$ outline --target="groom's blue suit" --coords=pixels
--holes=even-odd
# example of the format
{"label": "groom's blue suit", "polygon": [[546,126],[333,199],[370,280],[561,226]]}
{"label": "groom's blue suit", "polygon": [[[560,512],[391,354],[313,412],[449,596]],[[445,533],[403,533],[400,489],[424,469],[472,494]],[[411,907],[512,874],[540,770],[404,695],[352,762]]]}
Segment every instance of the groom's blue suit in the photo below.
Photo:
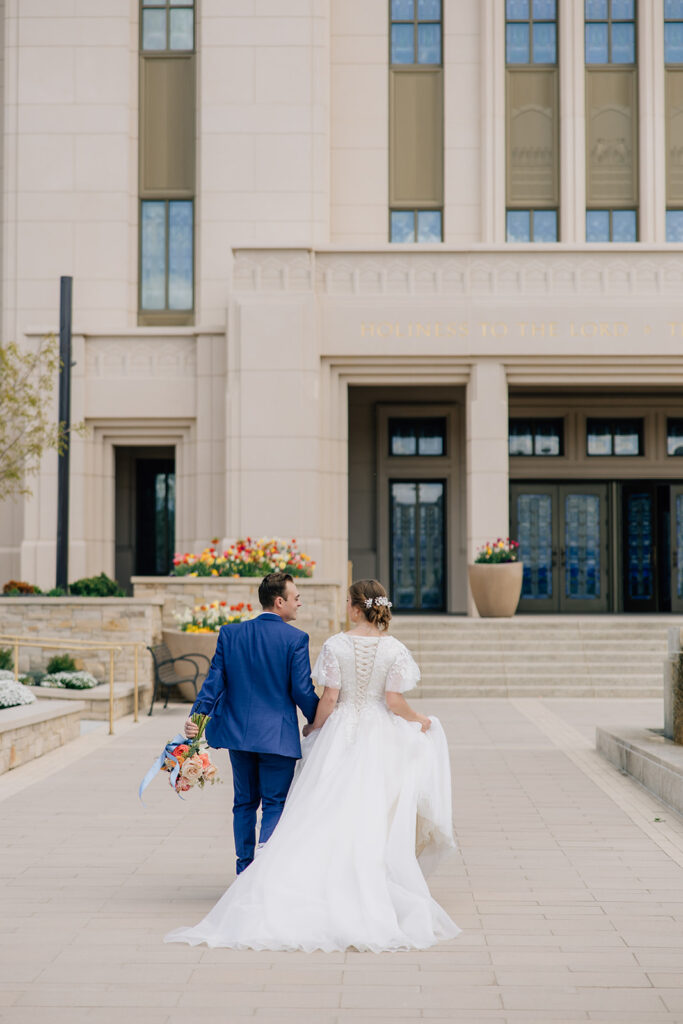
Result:
{"label": "groom's blue suit", "polygon": [[221,628],[212,665],[191,711],[212,715],[205,734],[211,747],[229,749],[232,764],[235,795],[233,809],[238,873],[250,864],[254,855],[257,806],[263,805],[259,841],[266,842],[278,822],[301,750],[296,707],[300,708],[309,722],[314,720],[318,699],[312,686],[307,634],[286,623],[277,614],[265,612],[255,619]]}

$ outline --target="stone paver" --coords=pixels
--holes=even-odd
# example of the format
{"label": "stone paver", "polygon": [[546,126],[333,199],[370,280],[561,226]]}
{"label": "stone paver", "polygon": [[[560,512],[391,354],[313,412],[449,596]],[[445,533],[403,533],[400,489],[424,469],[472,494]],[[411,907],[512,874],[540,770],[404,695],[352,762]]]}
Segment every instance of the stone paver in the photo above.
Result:
{"label": "stone paver", "polygon": [[92,732],[57,752],[0,778],[2,853],[0,861],[0,1021],[10,1024],[121,1024],[184,1024],[190,1012],[205,1024],[289,1021],[305,1024],[407,1021],[566,1024],[581,1021],[627,1024],[683,1024],[683,822],[591,751],[594,725],[661,724],[661,701],[459,699],[424,702],[423,709],[440,715],[451,744],[456,835],[461,851],[430,880],[433,893],[465,930],[458,939],[428,951],[386,955],[257,953],[163,945],[161,938],[170,927],[198,920],[233,878],[229,774],[225,752],[217,754],[226,783],[179,801],[160,777],[147,791],[145,808],[137,801],[137,784],[163,741],[179,729],[187,708],[172,706],[135,725],[127,718],[118,723],[116,737]]}

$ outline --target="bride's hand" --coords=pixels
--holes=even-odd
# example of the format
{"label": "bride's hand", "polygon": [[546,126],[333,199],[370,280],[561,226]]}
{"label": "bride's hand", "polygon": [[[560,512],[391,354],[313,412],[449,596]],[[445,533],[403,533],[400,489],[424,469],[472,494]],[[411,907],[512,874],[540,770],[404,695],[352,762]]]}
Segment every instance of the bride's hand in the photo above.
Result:
{"label": "bride's hand", "polygon": [[311,723],[307,723],[303,728],[302,732],[303,736],[304,737],[308,737],[313,730],[313,727]]}
{"label": "bride's hand", "polygon": [[421,725],[421,731],[426,732],[430,729],[431,725],[431,719],[425,716],[419,715],[419,721]]}

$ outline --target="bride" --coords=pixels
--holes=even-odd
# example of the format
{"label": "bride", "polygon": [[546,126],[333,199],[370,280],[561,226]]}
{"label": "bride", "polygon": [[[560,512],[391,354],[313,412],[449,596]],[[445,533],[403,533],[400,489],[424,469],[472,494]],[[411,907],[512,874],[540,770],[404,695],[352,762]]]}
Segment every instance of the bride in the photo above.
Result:
{"label": "bride", "polygon": [[323,690],[314,722],[304,728],[303,753],[278,826],[253,863],[239,875],[206,917],[197,926],[177,928],[163,941],[260,950],[342,951],[348,948],[374,952],[421,949],[458,935],[460,929],[431,897],[422,871],[431,869],[443,853],[453,850],[450,775],[447,742],[439,721],[414,712],[402,695],[420,680],[419,669],[405,646],[386,632],[392,615],[386,592],[376,579],[353,582],[346,601],[352,628],[327,639],[312,673]]}

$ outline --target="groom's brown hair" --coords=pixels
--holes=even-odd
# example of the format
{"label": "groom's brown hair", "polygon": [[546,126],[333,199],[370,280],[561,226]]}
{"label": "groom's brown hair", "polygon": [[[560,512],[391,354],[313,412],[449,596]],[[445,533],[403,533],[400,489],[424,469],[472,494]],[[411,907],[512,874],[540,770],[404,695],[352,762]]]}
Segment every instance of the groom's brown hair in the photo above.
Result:
{"label": "groom's brown hair", "polygon": [[287,582],[293,582],[293,578],[291,574],[279,571],[267,574],[261,582],[258,592],[259,601],[263,609],[272,608],[277,597],[286,598]]}

